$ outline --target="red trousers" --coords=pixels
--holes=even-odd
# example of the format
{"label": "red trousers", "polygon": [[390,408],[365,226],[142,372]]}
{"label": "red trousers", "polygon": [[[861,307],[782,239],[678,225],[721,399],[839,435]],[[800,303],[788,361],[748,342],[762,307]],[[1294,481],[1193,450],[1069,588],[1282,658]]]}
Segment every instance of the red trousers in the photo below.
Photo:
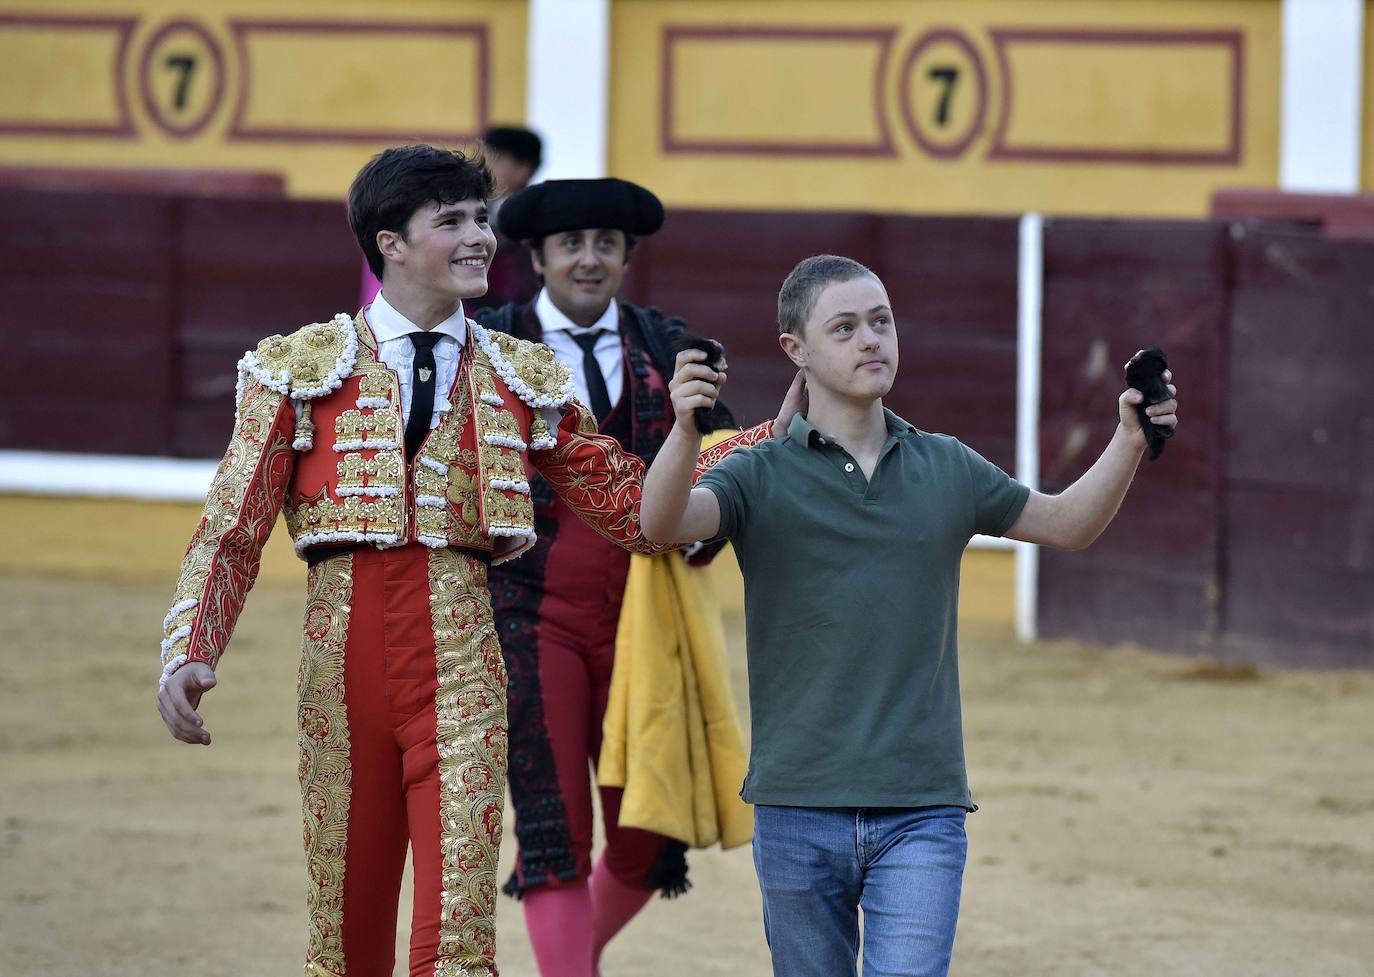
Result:
{"label": "red trousers", "polygon": [[397,905],[407,843],[413,852],[414,897],[409,970],[411,977],[495,975],[494,905],[506,762],[506,674],[492,621],[485,565],[471,556],[414,544],[389,550],[366,548],[332,557],[311,568],[300,681],[300,774],[309,876],[310,931],[305,973],[334,977],[390,977],[393,971]]}

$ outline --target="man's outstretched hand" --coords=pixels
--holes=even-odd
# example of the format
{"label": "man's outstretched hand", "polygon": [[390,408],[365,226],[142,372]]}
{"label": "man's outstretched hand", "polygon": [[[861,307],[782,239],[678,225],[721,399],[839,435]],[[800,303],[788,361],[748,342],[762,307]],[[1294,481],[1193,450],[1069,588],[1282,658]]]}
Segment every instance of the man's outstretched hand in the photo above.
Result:
{"label": "man's outstretched hand", "polygon": [[678,425],[698,439],[702,436],[696,426],[694,412],[699,409],[710,411],[718,398],[720,386],[725,382],[726,375],[724,371],[717,371],[707,364],[708,354],[699,349],[687,349],[677,354],[675,366],[676,371],[670,382],[670,392],[671,402]]}
{"label": "man's outstretched hand", "polygon": [[176,739],[190,744],[209,745],[211,738],[196,710],[204,693],[215,687],[217,681],[213,670],[202,662],[188,662],[175,671],[158,693],[157,702],[160,714],[169,731]]}
{"label": "man's outstretched hand", "polygon": [[1173,375],[1167,368],[1161,376],[1169,399],[1149,405],[1143,392],[1130,387],[1120,395],[1118,404],[1121,427],[1135,440],[1142,445],[1148,446],[1148,440],[1141,427],[1141,422],[1138,418],[1138,409],[1144,406],[1144,412],[1150,423],[1166,438],[1172,435],[1178,424],[1177,386],[1172,383]]}

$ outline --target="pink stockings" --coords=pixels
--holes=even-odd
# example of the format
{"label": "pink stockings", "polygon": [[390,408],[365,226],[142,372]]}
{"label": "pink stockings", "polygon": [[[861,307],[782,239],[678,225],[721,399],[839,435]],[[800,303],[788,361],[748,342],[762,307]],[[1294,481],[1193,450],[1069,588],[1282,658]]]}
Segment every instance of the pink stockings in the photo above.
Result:
{"label": "pink stockings", "polygon": [[540,887],[525,893],[522,904],[528,930],[541,977],[595,977],[599,971],[599,962],[603,948],[640,910],[654,894],[652,890],[626,885],[608,872],[604,855],[598,861],[589,880],[579,880],[552,887]]}

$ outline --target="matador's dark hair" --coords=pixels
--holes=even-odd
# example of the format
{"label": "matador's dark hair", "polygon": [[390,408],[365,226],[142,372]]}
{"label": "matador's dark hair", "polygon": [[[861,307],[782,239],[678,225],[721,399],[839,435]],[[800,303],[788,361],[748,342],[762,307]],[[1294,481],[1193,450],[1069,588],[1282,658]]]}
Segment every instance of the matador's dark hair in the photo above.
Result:
{"label": "matador's dark hair", "polygon": [[375,156],[359,171],[350,188],[348,198],[348,219],[353,232],[373,274],[381,280],[385,262],[376,242],[377,234],[384,229],[394,231],[404,238],[408,222],[417,210],[428,204],[447,205],[470,199],[486,200],[492,195],[493,179],[479,146],[470,154],[420,144],[389,148]]}

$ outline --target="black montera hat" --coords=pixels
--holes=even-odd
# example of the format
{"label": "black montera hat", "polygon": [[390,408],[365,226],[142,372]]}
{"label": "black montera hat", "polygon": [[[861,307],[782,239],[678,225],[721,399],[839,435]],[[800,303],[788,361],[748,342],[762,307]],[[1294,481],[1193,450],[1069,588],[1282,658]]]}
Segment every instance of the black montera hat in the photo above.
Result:
{"label": "black montera hat", "polygon": [[664,220],[664,209],[658,198],[650,191],[634,183],[616,178],[595,179],[551,180],[529,186],[514,194],[503,203],[496,217],[501,233],[512,239],[526,241],[539,239],[563,231],[596,228],[614,228],[636,236],[647,236],[659,230]]}

